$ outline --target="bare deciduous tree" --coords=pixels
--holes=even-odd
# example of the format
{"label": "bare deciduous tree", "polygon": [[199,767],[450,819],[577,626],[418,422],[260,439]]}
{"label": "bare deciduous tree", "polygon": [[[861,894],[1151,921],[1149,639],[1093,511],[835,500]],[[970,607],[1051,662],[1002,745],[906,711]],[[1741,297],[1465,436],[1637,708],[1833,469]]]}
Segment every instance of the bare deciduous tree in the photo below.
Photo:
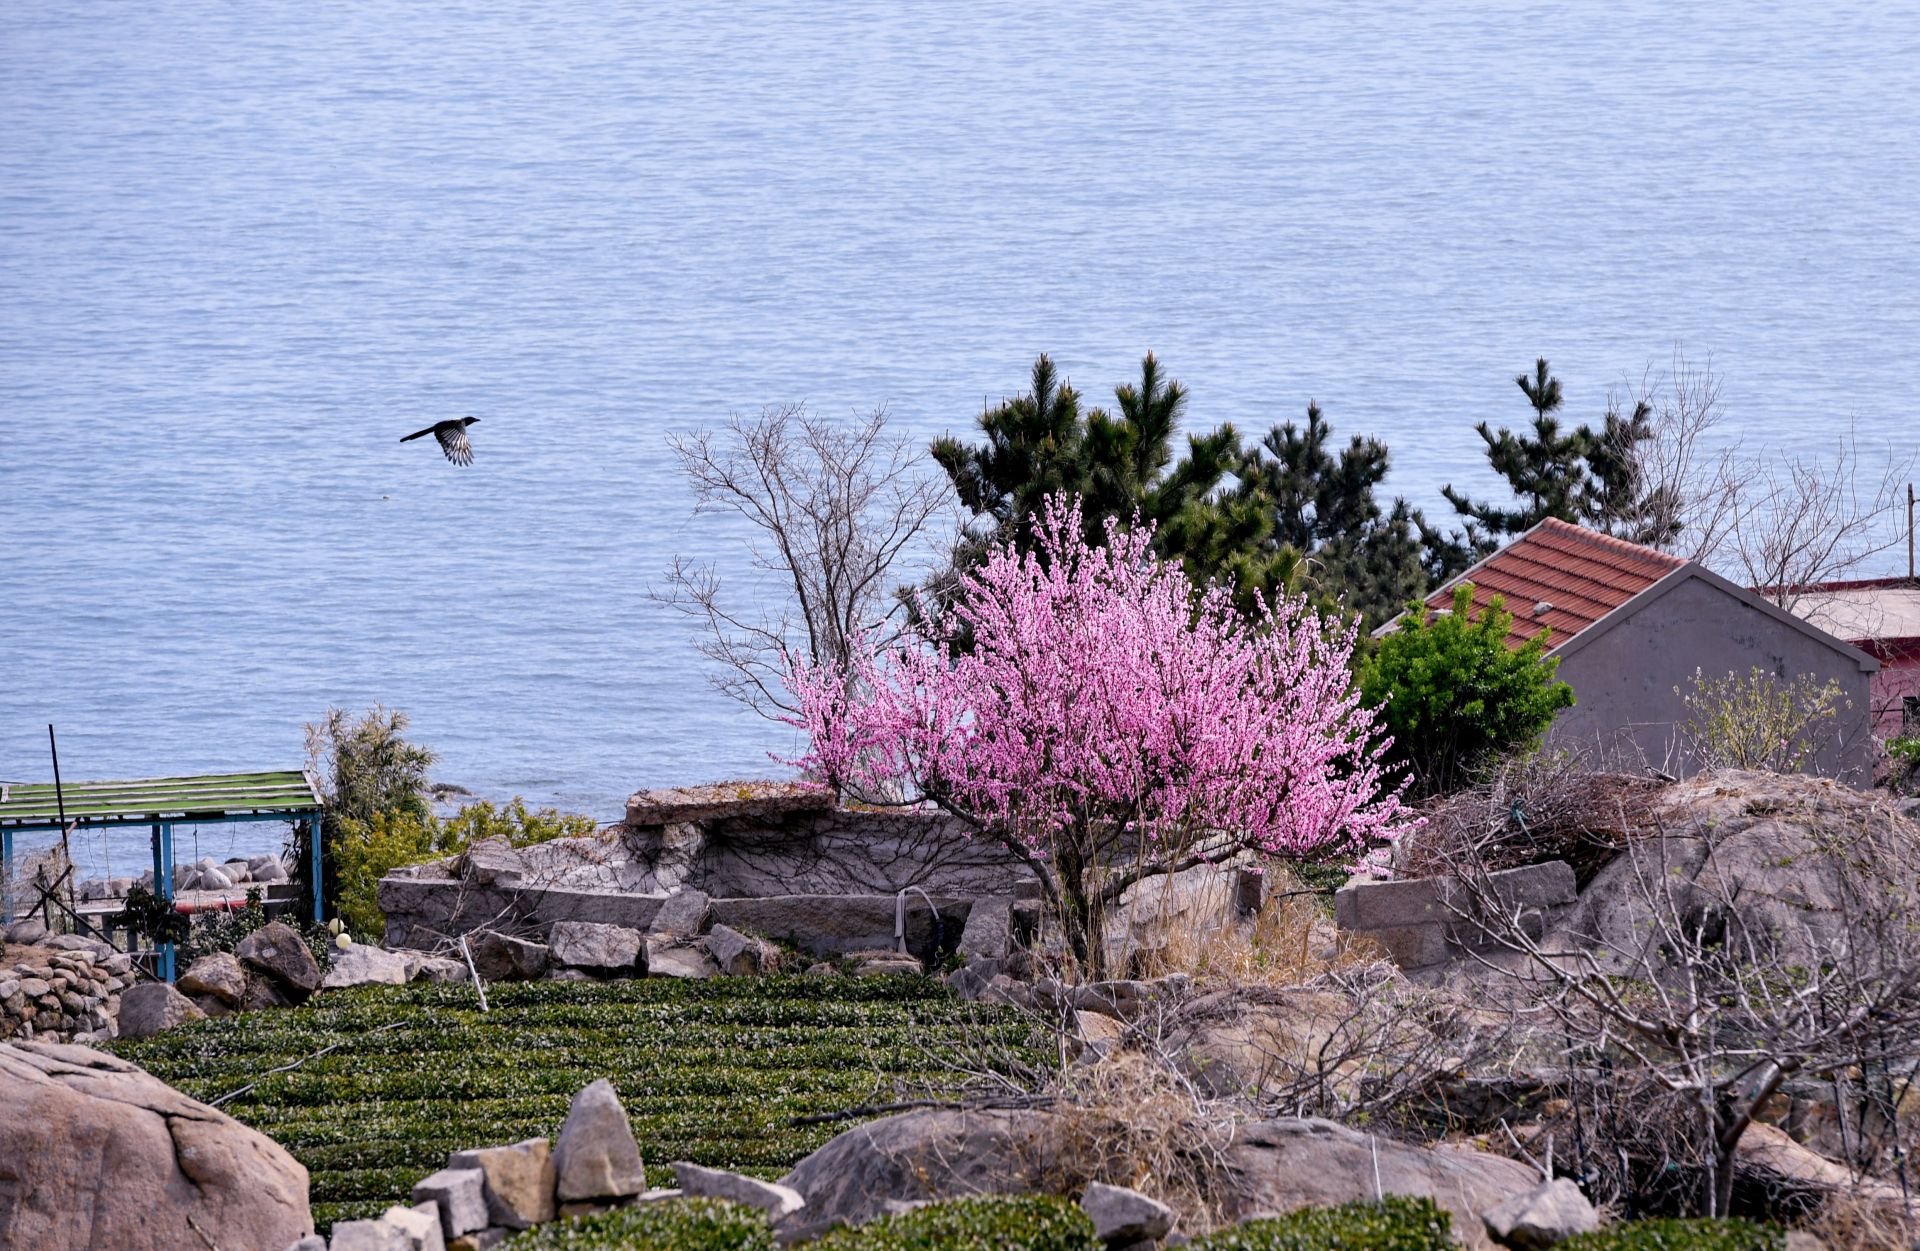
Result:
{"label": "bare deciduous tree", "polygon": [[[1906,857],[1875,854],[1870,838],[1853,842],[1845,854],[1860,857],[1856,889],[1834,927],[1786,932],[1760,924],[1731,887],[1678,873],[1663,837],[1629,841],[1624,854],[1631,869],[1632,945],[1589,936],[1541,935],[1539,917],[1506,896],[1478,858],[1459,866],[1454,916],[1500,955],[1486,962],[1521,983],[1529,1014],[1545,1014],[1563,1029],[1571,1054],[1612,1059],[1635,1085],[1657,1094],[1675,1110],[1669,1160],[1700,1177],[1700,1209],[1708,1216],[1726,1216],[1731,1204],[1736,1148],[1758,1111],[1789,1079],[1911,1059],[1920,1035],[1920,946],[1912,919],[1917,879]],[[1653,1117],[1638,1125],[1642,1138]]]}
{"label": "bare deciduous tree", "polygon": [[1848,423],[1822,455],[1752,452],[1726,433],[1721,382],[1710,355],[1696,362],[1677,347],[1666,369],[1647,368],[1638,380],[1609,396],[1609,410],[1645,412],[1652,435],[1620,450],[1633,464],[1647,533],[1659,536],[1654,545],[1714,568],[1733,580],[1758,589],[1782,608],[1806,615],[1814,586],[1859,575],[1872,561],[1905,539],[1897,523],[1905,485],[1915,469],[1916,453],[1862,437],[1856,423]]}
{"label": "bare deciduous tree", "polygon": [[1896,521],[1904,504],[1904,486],[1915,466],[1915,454],[1886,445],[1884,463],[1875,468],[1881,448],[1861,438],[1857,425],[1850,423],[1823,456],[1785,456],[1758,464],[1741,492],[1739,515],[1729,534],[1723,563],[1740,579],[1788,611],[1804,611],[1820,584],[1851,577],[1905,539]]}
{"label": "bare deciduous tree", "polygon": [[929,473],[915,445],[890,433],[883,409],[850,424],[810,414],[803,405],[778,405],[749,418],[734,416],[722,428],[672,436],[670,442],[702,508],[735,512],[753,526],[748,542],[752,566],[779,582],[784,596],[773,606],[729,598],[711,563],[676,558],[657,597],[698,621],[705,630],[699,649],[720,666],[712,681],[724,693],[771,717],[790,711],[783,685],[790,658],[816,664],[847,661],[861,633],[895,617],[900,608],[890,581],[895,564],[924,548],[944,547],[954,526],[950,490],[938,474]]}

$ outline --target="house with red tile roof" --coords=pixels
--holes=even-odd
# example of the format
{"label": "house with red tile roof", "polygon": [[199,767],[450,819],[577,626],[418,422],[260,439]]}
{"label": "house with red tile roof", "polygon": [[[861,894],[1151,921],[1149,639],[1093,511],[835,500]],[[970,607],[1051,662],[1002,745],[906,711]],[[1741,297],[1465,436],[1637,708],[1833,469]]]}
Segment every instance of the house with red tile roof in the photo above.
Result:
{"label": "house with red tile roof", "polygon": [[1920,735],[1920,581],[1907,576],[1838,581],[1792,587],[1788,610],[1878,659],[1882,666],[1874,680],[1872,701],[1876,733],[1885,740],[1903,735]]}
{"label": "house with red tile roof", "polygon": [[1871,731],[1871,683],[1880,663],[1875,657],[1698,563],[1550,518],[1432,593],[1425,602],[1430,612],[1450,611],[1456,585],[1471,582],[1474,619],[1498,596],[1513,619],[1507,643],[1517,649],[1544,630],[1549,654],[1559,658],[1558,677],[1571,685],[1577,702],[1557,717],[1547,744],[1594,751],[1605,764],[1630,769],[1650,767],[1680,776],[1695,770],[1680,732],[1688,717],[1683,698],[1698,674],[1715,677],[1761,669],[1784,681],[1803,675],[1839,682],[1845,707],[1825,729],[1808,770],[1865,785],[1876,754]]}

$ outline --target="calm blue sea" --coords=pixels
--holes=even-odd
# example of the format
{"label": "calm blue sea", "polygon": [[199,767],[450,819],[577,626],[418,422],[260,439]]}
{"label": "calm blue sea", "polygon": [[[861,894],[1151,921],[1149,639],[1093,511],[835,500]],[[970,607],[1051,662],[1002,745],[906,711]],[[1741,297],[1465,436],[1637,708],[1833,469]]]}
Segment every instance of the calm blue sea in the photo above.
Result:
{"label": "calm blue sea", "polygon": [[[883,404],[916,437],[963,428],[1047,349],[1086,393],[1105,394],[1152,348],[1192,390],[1191,419],[1260,431],[1318,399],[1340,432],[1382,435],[1397,453],[1393,486],[1433,509],[1443,482],[1485,484],[1472,422],[1524,416],[1511,376],[1545,353],[1566,382],[1571,416],[1598,419],[1608,386],[1683,347],[1713,357],[1736,428],[1752,443],[1819,450],[1849,418],[1868,436],[1910,438],[1920,360],[1920,12],[1906,5],[1131,4],[443,4],[19,0],[0,7],[0,779],[46,778],[45,724],[56,722],[70,779],[298,764],[302,725],[330,705],[403,707],[450,782],[613,817],[636,786],[763,772],[788,735],[709,693],[685,626],[646,596],[675,552],[740,569],[738,530],[692,512],[662,436],[781,400],[845,414]],[[479,414],[469,471],[398,437],[434,418]],[[209,855],[245,844],[203,831]]]}

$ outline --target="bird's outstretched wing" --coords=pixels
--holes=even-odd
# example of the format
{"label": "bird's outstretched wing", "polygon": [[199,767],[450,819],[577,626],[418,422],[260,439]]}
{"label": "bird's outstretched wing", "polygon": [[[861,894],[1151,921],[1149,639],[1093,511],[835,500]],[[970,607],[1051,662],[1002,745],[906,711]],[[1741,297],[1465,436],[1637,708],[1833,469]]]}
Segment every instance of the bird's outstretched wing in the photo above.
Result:
{"label": "bird's outstretched wing", "polygon": [[473,462],[473,454],[465,427],[460,422],[446,422],[432,429],[448,460],[458,466],[470,466]]}

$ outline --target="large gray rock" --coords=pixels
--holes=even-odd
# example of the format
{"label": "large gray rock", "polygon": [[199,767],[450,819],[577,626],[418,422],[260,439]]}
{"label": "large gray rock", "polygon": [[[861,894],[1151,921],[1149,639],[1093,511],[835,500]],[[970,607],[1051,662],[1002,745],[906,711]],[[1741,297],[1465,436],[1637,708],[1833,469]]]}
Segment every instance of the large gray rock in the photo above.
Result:
{"label": "large gray rock", "polygon": [[637,930],[593,922],[573,921],[557,921],[549,929],[548,942],[552,959],[562,965],[608,973],[645,972],[645,936]]}
{"label": "large gray rock", "polygon": [[470,974],[464,959],[451,957],[428,956],[409,951],[405,954],[409,982],[444,983],[470,981]]}
{"label": "large gray rock", "polygon": [[448,1169],[480,1169],[484,1174],[490,1223],[522,1230],[555,1218],[555,1201],[556,1175],[548,1139],[537,1138],[506,1146],[455,1151],[449,1156]]}
{"label": "large gray rock", "polygon": [[770,1183],[731,1172],[703,1167],[686,1162],[676,1162],[673,1166],[679,1188],[686,1196],[721,1199],[757,1208],[766,1213],[771,1221],[779,1221],[792,1215],[807,1205],[804,1197],[790,1186],[780,1183]]}
{"label": "large gray rock", "polygon": [[433,1204],[439,1216],[444,1237],[451,1239],[480,1229],[488,1225],[488,1209],[485,1191],[485,1172],[477,1168],[439,1170],[413,1185],[410,1196],[415,1204]]}
{"label": "large gray rock", "polygon": [[705,932],[711,921],[710,897],[704,892],[696,889],[685,889],[668,896],[655,916],[651,928],[652,933],[669,937],[695,937]]}
{"label": "large gray rock", "polygon": [[519,887],[525,882],[526,868],[521,855],[504,838],[490,837],[472,843],[458,860],[459,875],[470,883],[483,886],[498,886],[510,889]]}
{"label": "large gray rock", "polygon": [[205,1014],[195,1003],[169,983],[153,982],[133,986],[121,994],[117,1019],[119,1037],[129,1039],[147,1038],[188,1020],[203,1018]]}
{"label": "large gray rock", "polygon": [[1013,897],[1007,896],[975,900],[967,916],[958,949],[963,959],[1001,959],[1011,951],[1013,929]]}
{"label": "large gray rock", "polygon": [[1087,1186],[1080,1205],[1095,1227],[1096,1236],[1108,1246],[1125,1247],[1144,1241],[1156,1242],[1166,1237],[1173,1227],[1175,1215],[1171,1208],[1135,1190],[1094,1181]]}
{"label": "large gray rock", "polygon": [[440,1218],[435,1204],[428,1202],[409,1207],[396,1205],[388,1209],[382,1216],[382,1221],[401,1233],[405,1251],[446,1251]]}
{"label": "large gray rock", "polygon": [[36,944],[47,938],[48,930],[41,921],[29,918],[16,921],[4,929],[4,940],[9,943],[28,945]]}
{"label": "large gray rock", "polygon": [[562,1202],[611,1198],[639,1194],[647,1188],[642,1159],[625,1112],[611,1083],[601,1078],[576,1093],[553,1149],[553,1161],[557,1176],[557,1198]]}
{"label": "large gray rock", "polygon": [[[860,1225],[903,1204],[978,1194],[1056,1192],[1097,1181],[1109,1161],[1088,1152],[1086,1126],[1041,1110],[957,1111],[938,1109],[898,1114],[847,1130],[804,1159],[782,1181],[806,1198],[809,1231],[835,1223]],[[1323,1120],[1287,1118],[1239,1126],[1224,1154],[1229,1180],[1217,1198],[1227,1219],[1233,1222],[1376,1197],[1376,1151],[1380,1192],[1429,1197],[1451,1212],[1456,1230],[1470,1247],[1489,1248],[1478,1213],[1533,1187],[1538,1176],[1517,1162],[1462,1147],[1424,1147],[1360,1133]]]}
{"label": "large gray rock", "polygon": [[206,1231],[224,1248],[281,1248],[312,1232],[307,1171],[278,1144],[220,1112],[174,1090],[127,1061],[85,1047],[29,1043],[0,1046],[0,1246],[43,1249],[113,1248],[117,1251],[169,1251],[206,1245],[194,1230]]}
{"label": "large gray rock", "polygon": [[[1847,943],[1863,912],[1920,890],[1920,825],[1896,814],[1882,796],[1854,790],[1828,779],[1727,771],[1700,775],[1661,791],[1658,814],[1665,836],[1637,841],[1635,856],[1621,855],[1596,875],[1545,945],[1550,948],[1570,941],[1594,952],[1602,967],[1628,975],[1644,975],[1661,964],[1642,880],[1660,881],[1690,917],[1740,927],[1783,965],[1814,962],[1813,954]],[[1836,838],[1845,839],[1845,854],[1835,854]]]}
{"label": "large gray rock", "polygon": [[1502,1202],[1483,1213],[1483,1224],[1489,1236],[1497,1243],[1514,1251],[1543,1251],[1579,1234],[1596,1230],[1599,1225],[1598,1214],[1576,1183],[1566,1178],[1557,1178]]}
{"label": "large gray rock", "polygon": [[648,939],[647,944],[647,968],[651,976],[696,980],[720,976],[719,966],[700,943],[688,940]]}
{"label": "large gray rock", "polygon": [[470,940],[469,945],[475,967],[482,978],[488,981],[535,980],[547,971],[550,959],[549,949],[545,945],[493,931],[487,931]]}
{"label": "large gray rock", "polygon": [[177,984],[179,990],[190,996],[209,996],[231,1008],[238,1008],[246,991],[247,976],[245,969],[233,954],[222,952],[199,957],[179,978]]}
{"label": "large gray rock", "polygon": [[796,813],[832,811],[838,801],[833,791],[816,783],[756,780],[638,791],[627,800],[626,825],[638,827],[653,826],[729,818],[768,818]]}
{"label": "large gray rock", "polygon": [[408,1240],[403,1232],[384,1219],[364,1219],[335,1222],[331,1232],[331,1251],[409,1251]]}
{"label": "large gray rock", "polygon": [[299,934],[282,922],[272,920],[239,942],[233,951],[240,961],[269,975],[298,1003],[320,987],[322,977],[320,967]]}
{"label": "large gray rock", "polygon": [[759,974],[769,962],[766,950],[767,945],[726,925],[714,925],[703,941],[705,948],[724,975],[745,976]]}
{"label": "large gray rock", "polygon": [[1403,1143],[1315,1118],[1277,1118],[1240,1127],[1226,1156],[1238,1183],[1230,1189],[1225,1214],[1235,1222],[1286,1214],[1307,1206],[1326,1206],[1375,1197],[1377,1184],[1379,1193],[1429,1198],[1450,1212],[1455,1233],[1468,1247],[1489,1247],[1478,1214],[1534,1187],[1538,1174],[1516,1161],[1452,1144],[1425,1146]]}
{"label": "large gray rock", "polygon": [[354,943],[335,952],[321,983],[323,988],[338,989],[370,984],[404,985],[409,979],[409,962],[405,956],[363,943]]}

